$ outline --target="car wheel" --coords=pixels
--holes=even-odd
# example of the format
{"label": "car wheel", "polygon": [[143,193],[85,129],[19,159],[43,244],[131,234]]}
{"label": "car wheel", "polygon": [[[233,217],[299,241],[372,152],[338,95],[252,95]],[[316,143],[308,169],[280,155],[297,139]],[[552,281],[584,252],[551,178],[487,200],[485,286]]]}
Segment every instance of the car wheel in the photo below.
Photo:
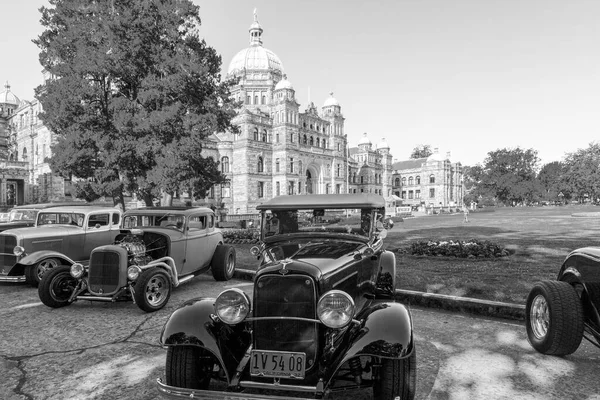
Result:
{"label": "car wheel", "polygon": [[30,285],[34,287],[38,287],[44,274],[51,269],[55,268],[59,266],[58,259],[50,258],[39,261],[37,264],[30,266],[26,267],[25,272],[25,276],[26,280]]}
{"label": "car wheel", "polygon": [[166,360],[166,381],[167,385],[183,388],[204,390],[208,388],[214,366],[214,359],[207,350],[194,346],[177,346],[168,348]]}
{"label": "car wheel", "polygon": [[70,271],[70,267],[66,266],[59,266],[48,271],[43,277],[38,288],[38,293],[42,303],[49,307],[58,308],[72,304],[69,300],[77,285],[77,279],[71,276]]}
{"label": "car wheel", "polygon": [[161,309],[168,301],[170,297],[172,287],[169,275],[163,269],[157,268],[151,268],[142,272],[135,285],[135,301],[139,308],[147,312],[152,312]]}
{"label": "car wheel", "polygon": [[235,250],[232,246],[226,245],[218,245],[215,250],[211,263],[211,268],[213,276],[217,281],[226,281],[232,278],[235,272],[236,258]]}
{"label": "car wheel", "polygon": [[576,290],[571,284],[561,281],[545,281],[536,283],[528,295],[525,314],[528,339],[533,348],[541,353],[551,355],[565,355],[570,354],[577,350],[582,340],[584,327],[582,303]]}
{"label": "car wheel", "polygon": [[382,359],[378,378],[375,379],[373,390],[374,400],[413,400],[415,396],[416,386],[416,348],[413,348],[413,352],[409,357],[402,359]]}

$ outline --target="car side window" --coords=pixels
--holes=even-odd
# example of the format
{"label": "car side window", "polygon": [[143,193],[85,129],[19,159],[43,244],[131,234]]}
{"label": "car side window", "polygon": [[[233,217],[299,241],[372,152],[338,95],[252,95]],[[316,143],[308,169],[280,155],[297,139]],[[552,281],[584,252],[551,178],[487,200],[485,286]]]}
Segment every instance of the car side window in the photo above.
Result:
{"label": "car side window", "polygon": [[112,216],[112,225],[114,226],[118,226],[120,223],[120,215],[118,213],[114,213]]}
{"label": "car side window", "polygon": [[109,222],[109,214],[91,214],[88,221],[88,226],[89,228],[102,227],[108,226]]}
{"label": "car side window", "polygon": [[189,232],[195,232],[203,230],[207,228],[207,216],[203,215],[201,216],[193,216],[189,218],[188,229],[189,227]]}
{"label": "car side window", "polygon": [[214,226],[214,217],[213,215],[209,215],[207,218],[208,222],[208,228],[213,228]]}

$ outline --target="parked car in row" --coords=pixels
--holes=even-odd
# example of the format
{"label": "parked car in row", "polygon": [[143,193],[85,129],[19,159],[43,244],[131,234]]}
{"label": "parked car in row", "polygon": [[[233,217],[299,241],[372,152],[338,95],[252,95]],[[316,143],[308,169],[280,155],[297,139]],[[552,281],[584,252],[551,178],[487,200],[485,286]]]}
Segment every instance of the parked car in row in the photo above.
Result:
{"label": "parked car in row", "polygon": [[[253,298],[238,288],[227,289],[216,298],[199,298],[188,301],[169,317],[160,336],[160,343],[167,348],[165,379],[157,379],[158,392],[165,398],[199,398],[208,399],[285,398],[287,393],[305,394],[301,397],[323,398],[338,392],[372,387],[374,399],[414,399],[416,379],[416,353],[411,315],[407,307],[395,301],[396,262],[394,253],[384,250],[383,241],[393,222],[383,219],[385,202],[382,196],[368,194],[327,195],[279,196],[267,201],[258,207],[261,217],[261,244],[251,250],[261,260],[253,284]],[[217,382],[226,392],[215,390],[210,382]],[[259,389],[259,397],[251,391]]]}
{"label": "parked car in row", "polygon": [[29,282],[32,286],[37,287],[43,276],[48,270],[64,265],[71,265],[76,262],[86,263],[92,250],[99,245],[112,243],[119,233],[119,227],[121,220],[121,211],[117,208],[85,205],[79,206],[54,207],[40,210],[37,216],[35,227],[10,229],[0,233],[0,281],[17,282]]}
{"label": "parked car in row", "polygon": [[586,247],[572,251],[565,259],[558,273],[557,279],[539,282],[534,285],[529,294],[526,303],[526,327],[529,341],[533,348],[541,353],[560,356],[570,354],[576,351],[584,337],[595,346],[600,348],[600,247]]}
{"label": "parked car in row", "polygon": [[77,206],[86,205],[86,202],[60,202],[50,203],[32,204],[15,206],[6,213],[6,219],[0,223],[0,232],[5,230],[25,227],[34,226],[35,224],[38,212],[41,210],[53,207],[70,206],[76,205]]}
{"label": "parked car in row", "polygon": [[234,247],[224,244],[222,232],[215,225],[215,214],[210,208],[198,207],[156,207],[129,210],[123,214],[122,228],[113,243],[94,248],[91,252],[89,264],[74,263],[56,268],[45,274],[38,289],[40,299],[45,305],[55,308],[66,306],[78,300],[105,301],[134,301],[140,309],[149,312],[159,310],[167,304],[173,288],[210,269],[214,278],[219,281],[230,280],[235,272],[236,255]]}

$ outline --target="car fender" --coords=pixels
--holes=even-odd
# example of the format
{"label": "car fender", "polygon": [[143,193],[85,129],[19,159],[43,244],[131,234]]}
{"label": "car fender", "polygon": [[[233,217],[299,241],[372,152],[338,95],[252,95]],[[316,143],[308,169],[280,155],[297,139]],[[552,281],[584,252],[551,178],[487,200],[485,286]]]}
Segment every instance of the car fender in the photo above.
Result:
{"label": "car fender", "polygon": [[361,322],[357,329],[350,329],[347,334],[351,335],[348,348],[338,359],[334,372],[331,376],[332,380],[340,368],[350,359],[360,356],[372,356],[393,359],[406,358],[412,354],[414,345],[412,319],[409,311],[403,304],[392,302],[378,302],[373,304],[357,316]]}
{"label": "car fender", "polygon": [[396,262],[395,253],[388,251],[381,252],[380,258],[378,276],[377,274],[376,288],[378,295],[384,296],[391,299],[395,294],[396,282]]}
{"label": "car fender", "polygon": [[244,354],[250,343],[250,338],[244,327],[244,323],[237,326],[230,326],[219,321],[214,315],[214,308],[215,298],[201,298],[188,301],[170,315],[164,326],[159,339],[161,344],[166,347],[175,346],[197,346],[210,351],[226,373],[228,382],[234,376],[237,365]]}
{"label": "car fender", "polygon": [[62,253],[50,250],[42,250],[30,254],[21,259],[13,266],[9,272],[9,275],[23,275],[24,273],[25,267],[33,265],[39,262],[44,259],[51,258],[55,258],[59,260],[60,264],[69,266],[76,262],[71,259]]}

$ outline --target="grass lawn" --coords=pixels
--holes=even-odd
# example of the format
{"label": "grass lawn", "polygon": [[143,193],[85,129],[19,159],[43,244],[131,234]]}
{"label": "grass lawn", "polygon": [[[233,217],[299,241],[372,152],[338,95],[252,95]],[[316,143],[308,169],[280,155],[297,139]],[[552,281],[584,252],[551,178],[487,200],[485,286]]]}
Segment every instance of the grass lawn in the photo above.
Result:
{"label": "grass lawn", "polygon": [[[397,288],[523,304],[533,283],[545,279],[555,279],[559,268],[569,251],[580,247],[597,246],[600,229],[600,207],[571,205],[559,207],[527,207],[483,209],[469,214],[469,223],[463,223],[463,214],[444,214],[409,218],[397,223],[384,241],[387,249],[396,252],[398,280]],[[408,256],[404,251],[413,241],[426,240],[466,240],[470,239],[487,240],[506,248],[511,252],[511,256],[493,259],[465,259],[445,257]],[[236,245],[239,268],[256,269],[257,262],[249,253],[250,245],[240,244]],[[572,214],[586,215],[578,218]]]}

